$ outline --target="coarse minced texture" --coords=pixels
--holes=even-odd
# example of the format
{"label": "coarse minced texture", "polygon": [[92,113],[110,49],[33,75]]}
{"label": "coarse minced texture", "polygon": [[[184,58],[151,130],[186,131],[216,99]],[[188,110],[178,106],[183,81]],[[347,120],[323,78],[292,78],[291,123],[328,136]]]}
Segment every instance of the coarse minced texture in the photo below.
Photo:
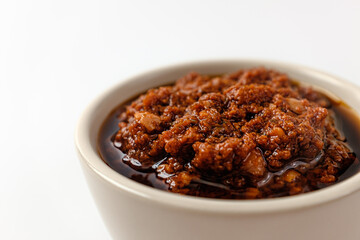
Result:
{"label": "coarse minced texture", "polygon": [[292,195],[321,188],[336,182],[340,174],[354,161],[355,157],[344,142],[344,138],[335,128],[331,110],[326,109],[331,105],[328,99],[310,88],[301,87],[291,82],[286,74],[263,68],[255,68],[226,75],[214,77],[191,73],[176,81],[175,85],[151,89],[130,104],[120,117],[119,130],[115,138],[115,143],[127,156],[122,160],[139,171],[156,171],[158,178],[163,178],[169,186],[169,191],[198,196],[222,198],[262,198]]}

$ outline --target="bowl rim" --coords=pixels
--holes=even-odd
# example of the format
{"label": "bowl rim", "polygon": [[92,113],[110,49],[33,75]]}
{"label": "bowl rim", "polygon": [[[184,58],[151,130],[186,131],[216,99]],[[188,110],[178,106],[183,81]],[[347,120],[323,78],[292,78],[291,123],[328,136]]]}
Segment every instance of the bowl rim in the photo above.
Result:
{"label": "bowl rim", "polygon": [[201,212],[206,213],[228,214],[232,215],[243,214],[254,214],[280,212],[292,210],[298,210],[328,203],[345,197],[359,190],[360,188],[360,173],[356,174],[343,181],[328,187],[308,193],[285,197],[269,199],[243,200],[219,199],[205,198],[176,194],[153,188],[136,182],[118,173],[107,165],[100,157],[97,150],[92,147],[88,136],[90,131],[89,127],[96,110],[96,106],[103,101],[109,94],[113,94],[119,89],[125,87],[129,82],[136,81],[149,74],[159,73],[173,69],[185,68],[191,66],[215,64],[244,64],[271,65],[271,68],[281,67],[298,72],[305,72],[314,76],[333,82],[340,82],[347,90],[360,95],[360,87],[342,79],[314,69],[297,64],[274,61],[255,59],[218,59],[216,60],[208,60],[190,61],[161,67],[151,70],[145,71],[139,74],[126,78],[108,89],[92,101],[84,111],[79,119],[75,132],[75,145],[81,161],[87,165],[92,171],[104,181],[123,193],[139,199],[168,207]]}

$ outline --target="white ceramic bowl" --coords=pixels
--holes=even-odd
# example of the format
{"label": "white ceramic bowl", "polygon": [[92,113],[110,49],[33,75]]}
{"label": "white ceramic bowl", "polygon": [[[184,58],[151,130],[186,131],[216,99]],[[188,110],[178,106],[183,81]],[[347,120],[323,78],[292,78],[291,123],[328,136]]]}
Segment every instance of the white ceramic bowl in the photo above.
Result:
{"label": "white ceramic bowl", "polygon": [[207,74],[227,73],[243,68],[263,66],[275,69],[288,74],[291,78],[323,88],[339,97],[359,113],[360,109],[360,89],[356,86],[332,76],[306,67],[269,61],[245,60],[218,60],[187,63],[165,67],[151,71],[126,79],[103,94],[90,104],[81,117],[76,132],[76,145],[83,170],[89,186],[102,217],[109,231],[114,239],[133,240],[163,240],[202,239],[206,240],[225,239],[249,239],[253,240],[262,239],[295,239],[360,239],[360,173],[346,180],[329,187],[312,192],[295,196],[260,200],[218,200],[187,196],[166,192],[143,185],[125,177],[116,172],[105,164],[100,157],[97,150],[97,138],[100,127],[106,116],[120,103],[150,88],[156,87],[173,81],[191,71]]}

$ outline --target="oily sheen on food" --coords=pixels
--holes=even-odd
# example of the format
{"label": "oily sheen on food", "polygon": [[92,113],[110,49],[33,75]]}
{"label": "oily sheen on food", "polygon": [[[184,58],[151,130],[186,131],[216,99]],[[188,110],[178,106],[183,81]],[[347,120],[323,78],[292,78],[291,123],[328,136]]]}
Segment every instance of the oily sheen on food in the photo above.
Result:
{"label": "oily sheen on food", "polygon": [[[179,79],[172,85],[153,88],[116,108],[106,119],[99,134],[99,152],[106,163],[121,174],[141,183],[170,192],[202,197],[233,199],[251,199],[280,197],[304,193],[330,186],[356,172],[359,166],[359,162],[351,145],[351,140],[356,141],[359,134],[353,136],[356,129],[351,109],[343,103],[334,101],[330,97],[292,80],[284,73],[261,67],[220,75],[202,75],[195,72],[190,73]],[[354,126],[353,130],[349,131],[349,126]]]}

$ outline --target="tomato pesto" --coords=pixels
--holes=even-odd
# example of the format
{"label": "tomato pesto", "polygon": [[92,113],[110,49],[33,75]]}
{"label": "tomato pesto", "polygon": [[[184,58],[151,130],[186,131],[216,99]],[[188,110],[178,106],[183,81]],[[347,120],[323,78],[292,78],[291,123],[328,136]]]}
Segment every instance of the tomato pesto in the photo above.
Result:
{"label": "tomato pesto", "polygon": [[119,106],[106,118],[99,135],[99,151],[104,161],[117,172],[146,185],[172,192],[201,197],[240,199],[270,198],[300,194],[329,186],[356,173],[360,164],[356,157],[354,143],[360,142],[357,118],[345,104],[337,102],[309,87],[302,86],[290,80],[286,74],[260,67],[217,76],[201,75],[197,73],[190,73],[176,81],[174,85],[160,87],[149,90],[135,99]]}

